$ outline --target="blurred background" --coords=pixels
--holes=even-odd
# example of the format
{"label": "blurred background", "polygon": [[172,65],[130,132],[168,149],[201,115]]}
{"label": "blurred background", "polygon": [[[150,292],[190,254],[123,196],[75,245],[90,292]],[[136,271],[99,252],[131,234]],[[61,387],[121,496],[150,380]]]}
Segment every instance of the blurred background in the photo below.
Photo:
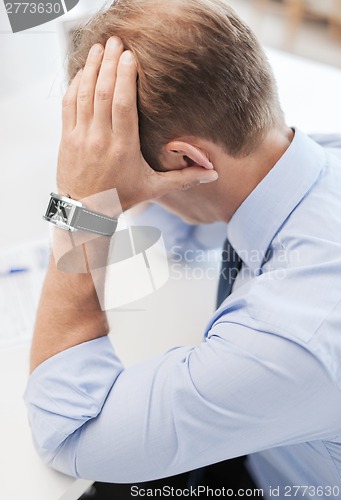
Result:
{"label": "blurred background", "polygon": [[229,0],[228,2],[250,26],[264,45],[295,54],[321,62],[341,67],[341,0]]}

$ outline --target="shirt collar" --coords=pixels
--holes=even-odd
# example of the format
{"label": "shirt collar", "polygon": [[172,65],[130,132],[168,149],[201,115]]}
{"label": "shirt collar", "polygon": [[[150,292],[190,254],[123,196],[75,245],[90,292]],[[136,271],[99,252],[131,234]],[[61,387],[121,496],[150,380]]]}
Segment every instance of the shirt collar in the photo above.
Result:
{"label": "shirt collar", "polygon": [[326,163],[326,155],[324,150],[311,139],[296,129],[292,142],[284,154],[266,176],[256,187],[236,211],[227,226],[228,239],[243,261],[256,275],[260,274],[260,270],[270,243],[284,222],[316,181]]}

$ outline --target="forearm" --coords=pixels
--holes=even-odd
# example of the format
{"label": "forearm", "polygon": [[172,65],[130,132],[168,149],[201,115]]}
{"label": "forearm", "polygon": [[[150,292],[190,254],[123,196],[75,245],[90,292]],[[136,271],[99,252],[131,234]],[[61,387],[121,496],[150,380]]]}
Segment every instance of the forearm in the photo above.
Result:
{"label": "forearm", "polygon": [[[78,72],[63,98],[63,129],[58,161],[57,178],[59,193],[68,193],[76,200],[87,200],[86,208],[113,217],[139,203],[164,196],[170,192],[188,189],[199,184],[215,181],[218,174],[199,165],[169,172],[156,172],[147,163],[141,154],[136,99],[137,65],[131,52],[123,50],[123,45],[120,39],[111,36],[105,48],[98,43],[90,50],[84,69]],[[98,299],[98,290],[104,283],[93,284],[91,275],[75,274],[83,266],[67,262],[66,269],[73,274],[64,273],[58,269],[52,261],[48,271],[39,308],[32,347],[31,370],[50,357],[66,349],[86,341],[108,334],[108,325]],[[103,268],[103,257],[109,246],[108,239],[98,251],[96,241],[90,245],[92,264],[91,269]],[[92,195],[108,193],[103,199],[92,201]],[[56,251],[64,259],[63,252]],[[65,270],[63,261],[60,266]]]}
{"label": "forearm", "polygon": [[[90,273],[79,274],[71,273],[66,273],[58,269],[52,255],[44,285],[37,315],[31,353],[31,372],[41,363],[52,356],[71,347],[107,334],[109,330],[106,315],[102,309],[98,297],[98,288],[96,289]],[[96,242],[98,251],[103,261],[107,254],[110,240],[104,238]],[[96,246],[92,246],[95,252]],[[104,286],[103,282],[100,286]]]}
{"label": "forearm", "polygon": [[[25,397],[36,447],[47,462],[62,470],[75,474],[77,445],[72,450],[72,445],[87,428],[86,423],[101,420],[96,418],[102,412],[112,388],[125,372],[120,361],[112,350],[109,340],[105,336],[109,331],[103,305],[106,256],[109,246],[109,239],[100,240],[94,230],[95,236],[84,237],[86,246],[85,253],[82,231],[76,231],[65,245],[53,245],[55,260],[51,259],[38,311],[31,354],[31,375]],[[90,51],[84,69],[76,75],[63,100],[63,129],[58,161],[57,184],[59,193],[69,194],[73,200],[80,201],[90,210],[113,217],[139,203],[164,196],[175,191],[184,191],[200,184],[215,181],[218,175],[200,164],[166,172],[154,171],[143,158],[140,146],[136,100],[137,66],[131,52],[123,50],[123,43],[113,36],[104,47],[97,43]],[[115,457],[125,468],[127,463],[121,460],[120,454],[124,454],[124,427],[132,431],[130,437],[133,448],[127,445],[127,453],[133,456],[135,445],[134,435],[145,436],[140,431],[148,420],[145,414],[152,399],[156,408],[163,389],[162,383],[155,395],[149,394],[154,371],[144,379],[138,374],[124,385],[123,391],[127,404],[122,403],[121,394],[114,402],[116,415],[119,408],[121,416],[115,428],[115,437],[123,437],[115,451]],[[70,449],[66,466],[57,464],[56,460],[66,461],[61,451]],[[141,401],[140,393],[146,395],[144,400],[130,411],[129,404]],[[133,422],[136,417],[137,427],[129,428],[127,420]],[[174,442],[174,433],[170,432],[169,443]],[[144,454],[142,442],[138,462]],[[69,234],[59,229],[62,239]],[[101,194],[99,203],[91,197]],[[110,423],[108,436],[113,432]],[[109,195],[114,189],[116,196]],[[179,365],[183,368],[182,356]]]}
{"label": "forearm", "polygon": [[[213,325],[204,342],[198,346],[174,348],[165,354],[124,369],[109,340],[105,337],[81,344],[50,359],[31,375],[25,397],[36,447],[45,462],[63,472],[77,477],[109,482],[139,482],[172,475],[237,456],[297,442],[327,438],[338,433],[340,409],[338,388],[332,384],[322,364],[304,348],[278,335],[269,335],[238,323],[238,316],[247,321],[247,317],[240,314],[237,305],[235,314],[231,313],[233,322],[226,321]],[[162,329],[163,322],[159,321],[158,330]]]}

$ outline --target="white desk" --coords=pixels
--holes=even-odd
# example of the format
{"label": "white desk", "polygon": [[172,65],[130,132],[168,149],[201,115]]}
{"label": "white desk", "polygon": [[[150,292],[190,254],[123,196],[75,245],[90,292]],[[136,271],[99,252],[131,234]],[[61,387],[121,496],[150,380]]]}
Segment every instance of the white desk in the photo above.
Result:
{"label": "white desk", "polygon": [[31,437],[26,415],[26,409],[22,397],[26,382],[28,370],[28,347],[24,346],[17,351],[8,351],[0,353],[1,373],[0,381],[1,411],[0,426],[1,430],[0,471],[0,498],[11,500],[76,500],[87,488],[91,481],[78,481],[50,469],[42,463],[33,448]]}
{"label": "white desk", "polygon": [[[17,51],[11,65],[6,58],[7,80],[1,80],[0,115],[2,119],[0,126],[1,147],[0,156],[1,174],[0,197],[3,217],[0,238],[0,247],[47,235],[47,225],[40,219],[46,203],[48,191],[53,190],[57,150],[59,141],[61,92],[59,82],[61,73],[55,32],[26,35],[22,34],[2,36],[3,57],[9,58],[9,50]],[[1,368],[0,387],[2,406],[0,417],[1,441],[0,453],[1,497],[7,500],[74,500],[85,490],[88,483],[74,480],[47,468],[37,457],[32,444],[22,396],[26,381],[28,365],[28,346],[14,352],[0,352],[0,364]],[[178,280],[172,279],[155,294],[132,305],[137,311],[110,313],[110,319],[115,328],[114,341],[117,350],[127,365],[177,344],[198,342],[207,319],[213,308],[215,280]],[[341,71],[269,50],[269,56],[277,74],[282,102],[290,125],[296,125],[307,132],[340,132],[341,101],[340,97]],[[161,333],[158,328],[158,320],[160,316],[169,318],[168,325]],[[28,48],[28,52],[22,53],[23,46]],[[186,308],[182,297],[187,298]],[[30,83],[25,79],[25,75],[30,77]]]}

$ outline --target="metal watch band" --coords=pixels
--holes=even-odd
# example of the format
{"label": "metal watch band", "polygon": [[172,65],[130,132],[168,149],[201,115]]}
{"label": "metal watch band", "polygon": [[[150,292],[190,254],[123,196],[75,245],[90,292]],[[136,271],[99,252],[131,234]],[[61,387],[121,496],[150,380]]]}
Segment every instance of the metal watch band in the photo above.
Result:
{"label": "metal watch band", "polygon": [[95,233],[106,236],[112,236],[116,229],[118,223],[117,219],[108,217],[102,214],[90,211],[83,207],[77,207],[72,223],[73,227],[76,229],[83,230]]}

